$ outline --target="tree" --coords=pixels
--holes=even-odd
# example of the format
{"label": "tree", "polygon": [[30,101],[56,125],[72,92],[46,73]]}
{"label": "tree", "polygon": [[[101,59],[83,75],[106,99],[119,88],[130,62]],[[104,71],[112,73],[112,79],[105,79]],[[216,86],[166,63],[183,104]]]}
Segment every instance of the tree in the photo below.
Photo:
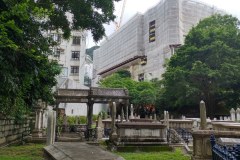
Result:
{"label": "tree", "polygon": [[[60,72],[57,62],[48,60],[48,56],[52,54],[49,48],[57,44],[52,41],[53,40],[45,35],[50,30],[62,31],[64,38],[69,38],[71,29],[80,30],[90,29],[96,42],[104,36],[104,30],[103,23],[107,23],[111,21],[116,17],[113,14],[114,7],[113,2],[119,0],[111,0],[107,1],[101,0],[97,1],[93,0],[26,0],[0,0],[0,76],[0,113],[5,115],[20,116],[24,114],[34,106],[34,104],[39,98],[48,103],[53,102],[52,88],[56,83],[55,78]],[[67,18],[67,12],[72,15],[72,23]]]}
{"label": "tree", "polygon": [[207,114],[211,116],[217,111],[217,107],[223,105],[226,107],[235,107],[240,104],[240,39],[239,20],[229,15],[214,15],[199,22],[197,26],[192,28],[188,35],[186,36],[185,43],[171,58],[168,64],[166,71],[163,75],[162,102],[164,104],[169,108],[173,108],[187,106],[197,106],[202,99],[206,102],[207,110]]}
{"label": "tree", "polygon": [[122,70],[120,71],[115,73],[107,77],[100,81],[100,86],[108,88],[124,88],[128,89],[130,98],[130,103],[134,105],[136,109],[138,109],[147,105],[154,105],[156,100],[156,90],[154,87],[152,82],[137,82],[131,79],[131,75],[128,71]]}

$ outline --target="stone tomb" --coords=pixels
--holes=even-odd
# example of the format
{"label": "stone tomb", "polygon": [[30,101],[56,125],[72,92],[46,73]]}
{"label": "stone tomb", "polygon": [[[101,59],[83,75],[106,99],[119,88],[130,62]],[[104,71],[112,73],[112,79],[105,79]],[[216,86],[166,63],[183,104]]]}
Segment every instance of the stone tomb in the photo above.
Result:
{"label": "stone tomb", "polygon": [[119,145],[135,145],[140,144],[142,145],[147,144],[151,145],[162,144],[166,144],[167,138],[166,132],[167,128],[166,125],[160,123],[142,122],[127,122],[125,123],[118,123],[116,124],[117,130],[117,136],[118,136],[116,144]]}

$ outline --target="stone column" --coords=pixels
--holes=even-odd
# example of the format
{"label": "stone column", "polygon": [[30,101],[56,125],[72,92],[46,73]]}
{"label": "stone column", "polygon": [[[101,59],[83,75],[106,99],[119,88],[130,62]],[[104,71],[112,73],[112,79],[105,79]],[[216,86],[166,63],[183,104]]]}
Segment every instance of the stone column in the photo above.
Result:
{"label": "stone column", "polygon": [[231,120],[234,121],[236,120],[236,111],[232,108],[230,111]]}
{"label": "stone column", "polygon": [[126,104],[126,113],[125,118],[126,116],[125,120],[126,118],[126,122],[128,122],[128,115],[129,117],[128,112],[128,104]]}
{"label": "stone column", "polygon": [[236,116],[238,123],[240,120],[240,108],[237,108],[236,112]]}
{"label": "stone column", "polygon": [[130,113],[130,119],[134,119],[134,112],[133,114],[134,111],[133,104],[131,104]]}
{"label": "stone column", "polygon": [[87,103],[88,110],[87,111],[87,128],[90,129],[92,125],[92,121],[93,111],[93,105],[94,103],[90,101],[90,102]]}
{"label": "stone column", "polygon": [[201,121],[200,125],[200,129],[202,130],[206,130],[207,129],[206,114],[206,108],[205,103],[206,102],[202,101],[200,103],[200,121]]}
{"label": "stone column", "polygon": [[117,103],[113,102],[112,107],[112,116],[111,131],[110,140],[113,141],[117,139],[116,126],[115,127],[116,115],[116,104]]}
{"label": "stone column", "polygon": [[169,129],[169,112],[167,110],[166,115],[166,121],[167,129]]}
{"label": "stone column", "polygon": [[36,105],[35,108],[35,126],[33,130],[33,137],[42,137],[43,135],[43,115],[44,103],[40,100],[39,100]]}
{"label": "stone column", "polygon": [[121,122],[123,122],[124,116],[124,110],[122,106],[121,112],[121,116],[120,119],[121,117]]}
{"label": "stone column", "polygon": [[47,145],[49,145],[54,144],[55,140],[55,136],[56,122],[56,111],[49,110],[48,113],[48,122],[47,127],[48,125],[47,130]]}

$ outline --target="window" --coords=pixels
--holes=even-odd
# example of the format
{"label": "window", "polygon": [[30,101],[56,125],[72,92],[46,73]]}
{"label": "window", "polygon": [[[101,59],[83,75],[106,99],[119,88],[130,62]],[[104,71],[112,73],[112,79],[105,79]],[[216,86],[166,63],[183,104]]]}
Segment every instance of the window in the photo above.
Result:
{"label": "window", "polygon": [[149,43],[150,43],[155,41],[155,19],[153,22],[152,20],[149,24]]}
{"label": "window", "polygon": [[61,34],[55,33],[51,34],[50,37],[51,37],[53,41],[60,43],[61,43]]}
{"label": "window", "polygon": [[72,54],[71,59],[74,60],[79,60],[80,55],[80,51],[72,51]]}
{"label": "window", "polygon": [[79,66],[71,66],[71,74],[74,75],[78,75],[79,73]]}
{"label": "window", "polygon": [[80,43],[81,37],[79,36],[73,36],[73,43],[71,44],[76,45],[80,45]]}
{"label": "window", "polygon": [[54,47],[55,48],[51,48],[53,57],[58,58],[60,58],[61,49]]}
{"label": "window", "polygon": [[142,73],[138,75],[138,80],[139,82],[144,81],[144,73]]}

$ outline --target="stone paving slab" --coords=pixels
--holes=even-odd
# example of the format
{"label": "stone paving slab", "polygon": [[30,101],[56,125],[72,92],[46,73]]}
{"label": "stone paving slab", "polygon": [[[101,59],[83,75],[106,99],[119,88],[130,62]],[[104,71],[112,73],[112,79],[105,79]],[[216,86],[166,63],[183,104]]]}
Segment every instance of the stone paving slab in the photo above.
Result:
{"label": "stone paving slab", "polygon": [[82,142],[57,142],[53,145],[51,145],[44,147],[45,152],[50,155],[53,159],[58,160],[124,160],[123,158],[116,155],[108,151],[103,150],[101,147],[87,144]]}

